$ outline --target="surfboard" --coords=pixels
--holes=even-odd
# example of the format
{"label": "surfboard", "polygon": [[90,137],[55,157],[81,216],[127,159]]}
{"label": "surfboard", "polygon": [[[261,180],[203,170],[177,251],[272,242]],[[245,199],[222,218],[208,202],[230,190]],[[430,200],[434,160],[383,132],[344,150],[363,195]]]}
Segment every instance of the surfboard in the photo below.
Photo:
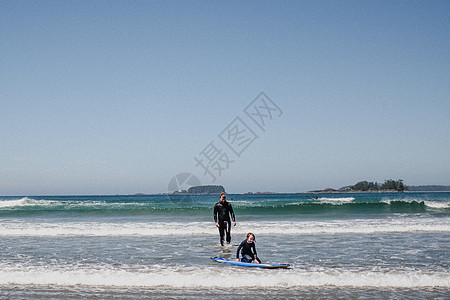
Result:
{"label": "surfboard", "polygon": [[240,262],[223,258],[217,257],[213,257],[215,258],[210,258],[212,259],[216,262],[221,263],[238,266],[247,267],[266,268],[272,269],[279,268],[287,268],[291,265],[287,264],[272,264],[264,263],[260,264],[254,263]]}

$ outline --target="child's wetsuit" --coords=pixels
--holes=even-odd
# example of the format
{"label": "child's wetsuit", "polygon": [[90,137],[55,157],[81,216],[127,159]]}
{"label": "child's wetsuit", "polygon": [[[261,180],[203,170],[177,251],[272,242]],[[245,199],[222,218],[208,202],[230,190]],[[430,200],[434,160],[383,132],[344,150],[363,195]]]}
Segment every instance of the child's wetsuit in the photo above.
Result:
{"label": "child's wetsuit", "polygon": [[242,241],[237,250],[236,254],[236,258],[239,259],[239,251],[242,249],[241,253],[242,257],[241,261],[248,262],[250,262],[256,259],[259,262],[261,262],[257,255],[255,244],[254,242],[250,244],[245,240],[243,241]]}

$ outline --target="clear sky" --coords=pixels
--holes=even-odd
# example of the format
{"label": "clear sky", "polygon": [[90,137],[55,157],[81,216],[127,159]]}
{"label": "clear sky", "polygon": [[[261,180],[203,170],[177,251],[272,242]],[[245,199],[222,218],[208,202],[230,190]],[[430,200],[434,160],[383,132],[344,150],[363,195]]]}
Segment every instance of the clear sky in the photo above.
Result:
{"label": "clear sky", "polygon": [[[439,184],[450,185],[450,1],[8,1],[0,0],[0,195],[110,194],[165,193],[172,178],[181,173],[193,174],[201,184],[222,184],[230,194],[252,191],[299,192],[330,187],[337,188],[364,180],[382,182],[387,179],[403,179],[406,185]],[[245,114],[256,106],[260,114]],[[265,122],[261,128],[249,116]]]}

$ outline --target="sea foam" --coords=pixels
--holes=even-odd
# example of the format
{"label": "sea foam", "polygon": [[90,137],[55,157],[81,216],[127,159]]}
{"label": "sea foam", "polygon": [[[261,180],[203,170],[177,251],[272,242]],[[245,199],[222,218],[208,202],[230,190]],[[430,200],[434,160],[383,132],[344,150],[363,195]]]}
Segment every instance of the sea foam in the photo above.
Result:
{"label": "sea foam", "polygon": [[[0,223],[0,236],[204,236],[217,235],[217,229],[213,222],[126,222],[116,223],[94,222],[25,222],[17,220],[12,220]],[[390,219],[362,219],[319,221],[267,221],[263,222],[253,221],[239,222],[237,227],[232,228],[234,233],[244,235],[248,231],[256,231],[260,235],[296,235],[319,234],[363,234],[397,232],[450,232],[450,218],[405,218]]]}
{"label": "sea foam", "polygon": [[[197,267],[173,267],[147,266],[139,270],[130,270],[101,267],[91,269],[81,268],[41,267],[29,267],[25,270],[3,267],[0,272],[0,285],[36,285],[124,287],[142,287],[153,288],[160,287],[208,289],[215,288],[280,288],[291,288],[311,286],[360,287],[401,287],[406,288],[429,287],[450,287],[450,272],[428,272],[411,270],[389,269],[378,271],[356,271],[332,268],[310,269],[295,268],[295,266],[289,270],[247,270],[230,267],[224,267],[213,263]],[[228,280],[223,280],[224,276]]]}

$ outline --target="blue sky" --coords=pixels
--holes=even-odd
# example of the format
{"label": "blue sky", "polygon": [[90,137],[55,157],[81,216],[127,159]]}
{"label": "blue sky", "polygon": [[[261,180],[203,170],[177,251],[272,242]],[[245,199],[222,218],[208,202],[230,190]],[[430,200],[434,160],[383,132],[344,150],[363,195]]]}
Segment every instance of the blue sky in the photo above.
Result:
{"label": "blue sky", "polygon": [[[330,187],[337,188],[364,180],[382,182],[387,179],[403,179],[406,184],[450,184],[450,2],[445,1],[42,1],[0,1],[0,195],[107,194],[165,193],[171,179],[181,173],[193,174],[203,184],[222,184],[231,194],[252,191],[299,192]],[[237,156],[219,135],[230,128],[236,117],[249,128],[256,138]],[[262,91],[279,108],[261,129],[244,111]],[[211,142],[220,160],[211,158],[207,167],[216,180],[195,162],[204,156]]]}

